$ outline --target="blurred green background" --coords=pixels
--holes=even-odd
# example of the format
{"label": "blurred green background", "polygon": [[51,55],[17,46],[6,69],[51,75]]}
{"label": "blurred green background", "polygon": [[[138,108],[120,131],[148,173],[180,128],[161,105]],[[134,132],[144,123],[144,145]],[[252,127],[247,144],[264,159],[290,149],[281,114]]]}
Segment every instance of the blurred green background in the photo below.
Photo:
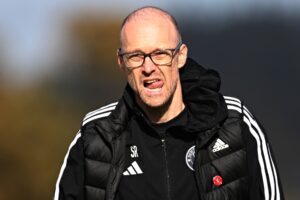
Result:
{"label": "blurred green background", "polygon": [[259,0],[237,2],[233,0],[175,1],[151,1],[119,0],[108,2],[89,0],[84,1],[74,0],[61,0],[45,1],[31,0],[24,2],[16,0],[9,1],[5,0],[0,3],[0,124],[1,131],[0,150],[0,199],[25,200],[52,199],[56,180],[65,154],[80,125],[81,120],[86,113],[101,106],[117,100],[121,95],[126,81],[116,63],[116,50],[119,45],[119,27],[123,18],[131,11],[143,5],[154,5],[170,11],[177,19],[182,30],[184,42],[189,46],[189,55],[206,67],[218,70],[222,77],[222,94],[240,97],[264,125],[272,144],[281,177],[286,199],[294,200],[299,199],[300,194],[299,190],[300,183],[298,171],[300,163],[297,157],[300,138],[297,128],[300,98],[299,94],[300,34],[300,2],[292,0],[278,1]]}

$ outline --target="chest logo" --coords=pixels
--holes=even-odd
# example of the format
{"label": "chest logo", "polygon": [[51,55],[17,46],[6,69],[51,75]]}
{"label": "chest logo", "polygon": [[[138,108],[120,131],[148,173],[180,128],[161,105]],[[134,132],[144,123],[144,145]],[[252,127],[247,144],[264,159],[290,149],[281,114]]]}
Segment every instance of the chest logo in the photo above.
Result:
{"label": "chest logo", "polygon": [[220,151],[229,147],[229,145],[224,142],[220,139],[218,138],[215,143],[213,147],[212,152],[215,152],[213,153]]}
{"label": "chest logo", "polygon": [[186,154],[185,159],[186,163],[190,170],[191,169],[193,171],[194,171],[194,167],[193,167],[195,156],[195,146],[191,146],[193,147],[189,148]]}
{"label": "chest logo", "polygon": [[134,175],[143,174],[143,172],[140,167],[136,161],[135,161],[133,162],[132,162],[130,166],[123,172],[123,175],[126,176]]}

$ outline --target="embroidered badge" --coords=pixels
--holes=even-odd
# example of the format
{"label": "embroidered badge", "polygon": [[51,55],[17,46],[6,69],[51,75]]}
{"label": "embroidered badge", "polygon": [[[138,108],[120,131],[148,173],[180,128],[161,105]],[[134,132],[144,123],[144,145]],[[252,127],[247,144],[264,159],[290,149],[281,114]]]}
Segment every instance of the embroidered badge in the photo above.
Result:
{"label": "embroidered badge", "polygon": [[213,177],[213,181],[214,185],[218,187],[222,185],[223,183],[223,178],[221,176],[217,175]]}
{"label": "embroidered badge", "polygon": [[193,147],[189,148],[186,154],[185,158],[187,166],[193,171],[194,171],[193,164],[194,164],[195,154],[195,146],[191,146]]}

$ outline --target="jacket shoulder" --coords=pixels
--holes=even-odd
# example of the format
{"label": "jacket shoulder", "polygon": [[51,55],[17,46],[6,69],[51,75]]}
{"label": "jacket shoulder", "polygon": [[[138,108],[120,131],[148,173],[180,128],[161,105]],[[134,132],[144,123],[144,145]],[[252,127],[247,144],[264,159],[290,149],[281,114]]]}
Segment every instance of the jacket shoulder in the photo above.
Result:
{"label": "jacket shoulder", "polygon": [[228,96],[223,96],[226,104],[227,106],[227,108],[230,112],[230,110],[234,110],[238,112],[241,112],[242,102],[239,98]]}
{"label": "jacket shoulder", "polygon": [[254,118],[253,114],[250,112],[244,104],[243,101],[235,97],[227,96],[223,96],[225,100],[226,106],[227,104],[227,108],[229,111],[229,116],[232,115],[247,116],[249,118]]}
{"label": "jacket shoulder", "polygon": [[83,127],[90,123],[102,118],[107,118],[116,108],[119,102],[114,102],[107,105],[101,107],[93,111],[87,113],[83,119],[82,123],[82,127]]}
{"label": "jacket shoulder", "polygon": [[117,106],[120,102],[114,102],[87,113],[83,119],[81,129],[82,139],[84,148],[85,156],[93,160],[100,160],[104,162],[108,162],[111,158],[111,153],[109,147],[107,146],[112,140],[112,135],[106,130],[109,124],[107,120],[113,111],[115,111]]}

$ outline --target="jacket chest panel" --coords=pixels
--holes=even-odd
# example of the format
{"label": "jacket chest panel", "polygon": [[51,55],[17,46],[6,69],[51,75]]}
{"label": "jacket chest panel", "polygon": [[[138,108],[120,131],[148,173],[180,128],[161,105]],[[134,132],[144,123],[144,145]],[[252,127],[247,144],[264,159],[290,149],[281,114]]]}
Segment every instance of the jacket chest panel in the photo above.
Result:
{"label": "jacket chest panel", "polygon": [[207,196],[207,199],[235,199],[232,191],[244,191],[247,184],[247,161],[246,148],[243,139],[242,132],[242,128],[237,117],[236,119],[230,119],[224,123],[222,127],[218,131],[207,145],[200,149],[197,155],[197,172],[199,176],[199,180],[203,191]]}
{"label": "jacket chest panel", "polygon": [[[195,145],[195,138],[184,140],[168,134],[166,137],[160,138],[156,133],[145,130],[137,124],[133,124],[134,128],[130,130],[130,134],[127,138],[126,145],[126,158],[124,171],[119,186],[119,195],[120,199],[147,199],[149,196],[149,199],[196,199],[197,191],[194,175],[194,171],[190,169],[186,161],[186,156],[189,149]],[[181,188],[185,188],[186,184],[191,185],[182,192]]]}

